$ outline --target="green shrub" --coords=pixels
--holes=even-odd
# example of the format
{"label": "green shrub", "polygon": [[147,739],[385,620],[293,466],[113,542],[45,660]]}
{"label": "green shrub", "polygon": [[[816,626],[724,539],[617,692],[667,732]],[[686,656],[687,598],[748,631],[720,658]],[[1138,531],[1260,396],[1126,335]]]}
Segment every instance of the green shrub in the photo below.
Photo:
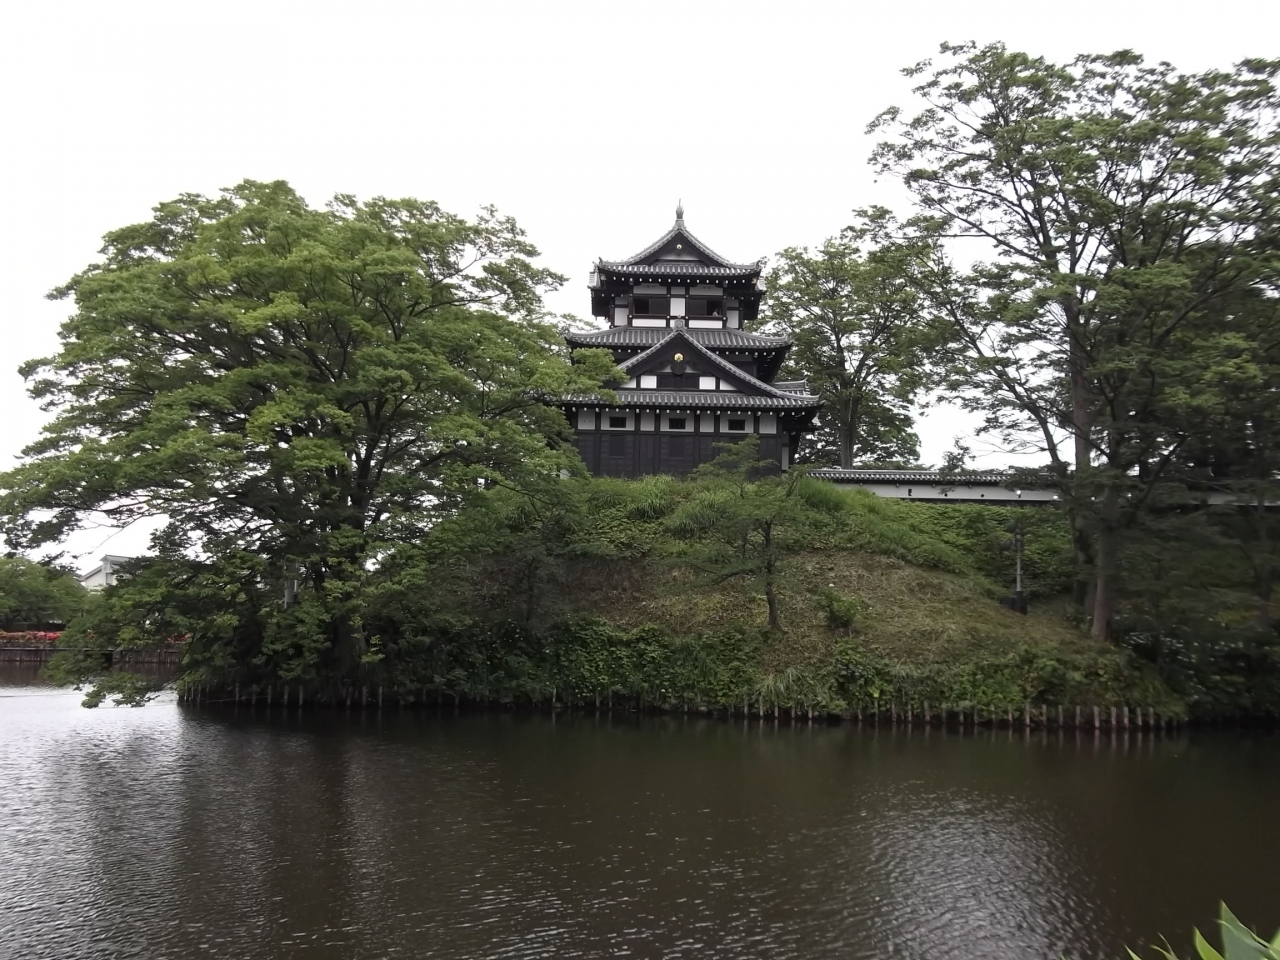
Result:
{"label": "green shrub", "polygon": [[866,614],[866,605],[860,598],[847,596],[831,588],[826,588],[821,592],[820,600],[826,615],[826,623],[831,630],[847,634],[851,634],[856,631],[860,618]]}

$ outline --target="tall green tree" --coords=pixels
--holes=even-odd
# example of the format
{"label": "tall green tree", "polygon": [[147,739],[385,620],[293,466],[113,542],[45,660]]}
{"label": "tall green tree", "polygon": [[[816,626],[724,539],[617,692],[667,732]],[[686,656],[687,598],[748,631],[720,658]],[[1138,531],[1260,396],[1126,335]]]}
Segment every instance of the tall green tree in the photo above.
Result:
{"label": "tall green tree", "polygon": [[802,247],[783,250],[766,281],[770,292],[761,321],[766,329],[793,337],[787,368],[798,377],[805,376],[824,404],[815,441],[816,456],[808,458],[848,468],[858,463],[918,460],[918,438],[913,429],[912,406],[929,383],[930,360],[944,331],[930,320],[923,297],[905,276],[916,268],[916,260],[903,244],[864,250],[867,229],[851,229],[812,252]]}
{"label": "tall green tree", "polygon": [[741,578],[758,585],[765,598],[769,628],[776,630],[782,628],[779,594],[786,557],[806,542],[805,536],[824,513],[837,513],[841,508],[840,494],[831,485],[811,479],[798,469],[780,475],[775,461],[760,456],[757,437],[732,444],[720,444],[721,455],[697,468],[692,476],[694,492],[677,506],[665,523],[668,531],[680,544],[675,558],[713,584]]}
{"label": "tall green tree", "polygon": [[[239,569],[289,614],[262,609],[260,626],[238,634],[232,663],[265,662],[298,675],[349,675],[368,649],[357,602],[368,572],[394,545],[414,541],[481,485],[511,484],[581,469],[561,413],[550,401],[569,392],[596,392],[614,367],[606,353],[589,351],[573,366],[544,314],[541,295],[563,279],[532,263],[537,252],[514,222],[488,209],[469,221],[422,201],[336,197],[323,209],[312,208],[284,182],[245,182],[214,198],[187,194],[155,208],[153,219],[108,233],[100,259],[51,295],[75,303],[56,356],[27,362],[21,371],[54,417],[18,468],[0,476],[5,537],[20,548],[55,542],[92,516],[122,525],[147,517],[168,517],[162,557],[186,556]],[[227,631],[215,619],[192,625],[193,651],[224,649]],[[299,642],[267,642],[286,627]]]}
{"label": "tall green tree", "polygon": [[1280,572],[1280,519],[1273,508],[1280,499],[1280,276],[1262,277],[1255,286],[1224,304],[1205,321],[1225,337],[1235,337],[1234,364],[1218,381],[1221,401],[1183,451],[1184,466],[1195,489],[1226,498],[1228,502],[1215,510],[1218,532],[1239,551],[1249,570],[1257,603],[1258,626],[1271,627],[1274,587]]}
{"label": "tall green tree", "polygon": [[1074,517],[1078,599],[1089,609],[1096,638],[1109,639],[1114,606],[1118,535],[1154,496],[1202,417],[1221,402],[1217,380],[1232,367],[1232,342],[1203,326],[1193,335],[1194,322],[1252,281],[1276,218],[1280,101],[1274,82],[1280,67],[1275,61],[1247,60],[1232,70],[1185,74],[1166,64],[1150,66],[1130,50],[1055,64],[992,44],[943,46],[944,63],[910,67],[925,108],[910,116],[893,107],[871,126],[890,137],[872,155],[878,171],[902,178],[918,208],[911,224],[917,238],[951,239],[957,256],[974,256],[973,267],[960,268],[939,255],[926,283],[933,306],[950,318],[962,348],[951,371],[950,389],[1015,448],[1041,450]]}
{"label": "tall green tree", "polygon": [[0,628],[9,631],[17,628],[40,629],[56,624],[64,624],[80,613],[87,599],[87,593],[73,573],[53,565],[37,563],[18,556],[0,557]]}

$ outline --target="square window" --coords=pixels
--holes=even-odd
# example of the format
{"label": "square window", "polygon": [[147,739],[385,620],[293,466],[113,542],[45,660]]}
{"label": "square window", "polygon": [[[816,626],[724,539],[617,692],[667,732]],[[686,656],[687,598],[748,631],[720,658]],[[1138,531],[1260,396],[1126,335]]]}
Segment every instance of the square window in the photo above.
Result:
{"label": "square window", "polygon": [[723,299],[690,299],[687,304],[687,314],[691,317],[700,317],[721,318],[724,314]]}
{"label": "square window", "polygon": [[670,417],[668,423],[670,430],[683,430],[687,429],[687,419],[683,417]]}
{"label": "square window", "polygon": [[669,297],[633,297],[633,315],[645,317],[667,317],[669,312]]}
{"label": "square window", "polygon": [[627,418],[624,416],[609,416],[609,429],[627,429]]}
{"label": "square window", "polygon": [[730,431],[738,431],[745,432],[746,428],[746,423],[745,419],[728,419],[727,424],[727,429]]}

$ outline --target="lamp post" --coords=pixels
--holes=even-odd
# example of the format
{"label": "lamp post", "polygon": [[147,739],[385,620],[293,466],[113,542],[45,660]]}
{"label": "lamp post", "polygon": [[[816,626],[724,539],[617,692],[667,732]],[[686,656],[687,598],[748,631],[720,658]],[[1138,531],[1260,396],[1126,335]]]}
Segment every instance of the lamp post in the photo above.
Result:
{"label": "lamp post", "polygon": [[1015,557],[1015,592],[1010,606],[1014,611],[1025,615],[1029,610],[1023,590],[1022,575],[1022,560],[1025,543],[1025,530],[1020,521],[1015,520],[1007,525],[1006,531],[1012,536],[1002,544],[1002,549],[1013,552]]}

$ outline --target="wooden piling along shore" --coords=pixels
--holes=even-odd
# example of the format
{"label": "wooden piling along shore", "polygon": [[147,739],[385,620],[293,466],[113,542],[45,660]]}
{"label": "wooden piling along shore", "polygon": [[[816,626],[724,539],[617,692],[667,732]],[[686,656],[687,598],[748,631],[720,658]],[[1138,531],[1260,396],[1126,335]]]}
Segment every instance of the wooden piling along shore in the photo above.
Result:
{"label": "wooden piling along shore", "polygon": [[745,701],[740,707],[711,708],[699,705],[646,703],[636,698],[594,695],[579,702],[565,702],[549,690],[546,700],[520,703],[464,699],[449,691],[426,687],[392,691],[380,686],[347,686],[317,691],[300,684],[271,684],[263,686],[219,688],[191,685],[180,688],[178,700],[195,705],[240,704],[298,710],[309,708],[376,710],[426,708],[441,710],[492,709],[550,713],[696,715],[726,719],[747,719],[789,724],[840,723],[907,728],[1081,729],[1102,731],[1167,730],[1187,726],[1187,717],[1176,713],[1160,713],[1150,707],[1039,704],[1028,702],[995,707],[966,704],[895,703],[884,701],[862,701],[835,715],[807,706]]}
{"label": "wooden piling along shore", "polygon": [[[18,663],[39,664],[48,662],[56,654],[66,652],[74,652],[76,648],[63,648],[50,645],[24,646],[0,644],[0,663]],[[122,650],[113,652],[112,665],[180,665],[182,652],[178,649],[149,649],[147,650]]]}

